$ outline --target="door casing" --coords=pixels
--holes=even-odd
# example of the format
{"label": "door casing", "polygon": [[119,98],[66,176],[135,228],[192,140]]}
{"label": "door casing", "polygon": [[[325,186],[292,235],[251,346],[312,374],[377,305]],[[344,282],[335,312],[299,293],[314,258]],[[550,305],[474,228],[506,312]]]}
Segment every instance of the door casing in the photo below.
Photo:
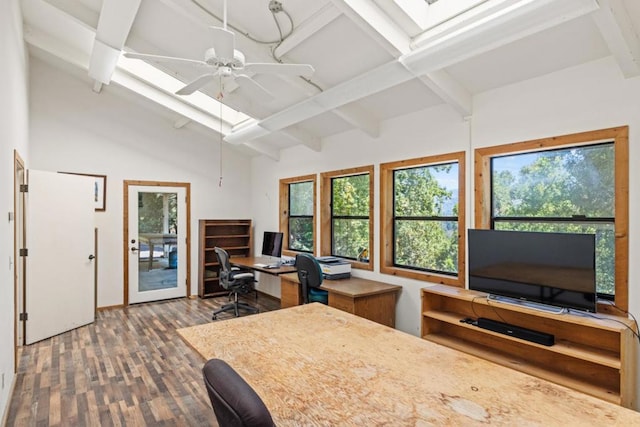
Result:
{"label": "door casing", "polygon": [[123,303],[125,307],[129,305],[129,244],[128,240],[129,232],[129,186],[135,186],[177,187],[184,187],[186,194],[186,268],[186,297],[191,297],[191,243],[191,232],[190,191],[190,183],[150,181],[132,180],[125,180],[123,184],[123,208],[124,212],[123,217],[123,272],[124,276]]}

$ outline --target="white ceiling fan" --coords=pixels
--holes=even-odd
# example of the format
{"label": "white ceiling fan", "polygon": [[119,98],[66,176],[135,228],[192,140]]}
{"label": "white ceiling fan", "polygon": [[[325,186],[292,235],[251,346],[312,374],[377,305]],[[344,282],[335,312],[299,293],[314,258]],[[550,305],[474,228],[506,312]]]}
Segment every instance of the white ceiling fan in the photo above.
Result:
{"label": "white ceiling fan", "polygon": [[128,52],[124,53],[125,57],[153,62],[159,62],[191,65],[207,71],[176,92],[179,95],[189,95],[206,85],[216,77],[223,79],[233,78],[236,83],[266,100],[273,98],[272,94],[264,87],[243,72],[258,74],[276,74],[309,77],[314,73],[314,68],[309,64],[261,63],[247,63],[242,52],[235,49],[235,34],[227,29],[227,1],[224,0],[223,19],[223,27],[208,27],[213,40],[213,47],[206,50],[204,56],[204,60],[199,60]]}

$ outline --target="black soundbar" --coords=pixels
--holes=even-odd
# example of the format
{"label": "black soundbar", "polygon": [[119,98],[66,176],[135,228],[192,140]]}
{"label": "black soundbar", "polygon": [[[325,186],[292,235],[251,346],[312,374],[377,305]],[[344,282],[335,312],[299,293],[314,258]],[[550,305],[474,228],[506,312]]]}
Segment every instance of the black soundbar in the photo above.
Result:
{"label": "black soundbar", "polygon": [[555,339],[554,335],[500,322],[485,318],[478,318],[477,323],[478,327],[500,333],[510,336],[525,340],[547,346],[551,346],[554,345]]}

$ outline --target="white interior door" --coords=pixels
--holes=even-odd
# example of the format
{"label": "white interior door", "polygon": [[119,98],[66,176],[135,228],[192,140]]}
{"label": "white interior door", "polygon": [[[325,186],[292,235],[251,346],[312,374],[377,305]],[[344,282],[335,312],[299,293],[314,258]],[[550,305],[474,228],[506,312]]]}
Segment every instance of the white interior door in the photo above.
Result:
{"label": "white interior door", "polygon": [[30,344],[92,322],[94,318],[94,268],[93,264],[95,203],[94,198],[94,181],[90,177],[29,170],[28,175],[29,192],[26,197],[27,230],[26,237],[28,253],[26,260],[26,279],[25,306],[27,311],[26,332],[26,343]]}
{"label": "white interior door", "polygon": [[128,275],[129,303],[137,303],[182,297],[186,297],[186,191],[185,187],[129,185],[128,190],[128,234],[127,238],[128,256]]}

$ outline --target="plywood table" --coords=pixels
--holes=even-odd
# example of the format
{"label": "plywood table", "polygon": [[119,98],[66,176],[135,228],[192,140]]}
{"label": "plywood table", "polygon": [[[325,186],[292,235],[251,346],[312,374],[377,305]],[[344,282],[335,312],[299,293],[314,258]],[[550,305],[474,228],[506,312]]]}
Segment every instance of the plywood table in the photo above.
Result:
{"label": "plywood table", "polygon": [[329,426],[410,426],[425,425],[454,426],[493,425],[516,426],[625,426],[640,425],[639,413],[426,340],[421,339],[330,307],[316,303],[180,329],[178,333],[205,359],[219,358],[228,362],[261,396],[278,426],[322,425]]}

